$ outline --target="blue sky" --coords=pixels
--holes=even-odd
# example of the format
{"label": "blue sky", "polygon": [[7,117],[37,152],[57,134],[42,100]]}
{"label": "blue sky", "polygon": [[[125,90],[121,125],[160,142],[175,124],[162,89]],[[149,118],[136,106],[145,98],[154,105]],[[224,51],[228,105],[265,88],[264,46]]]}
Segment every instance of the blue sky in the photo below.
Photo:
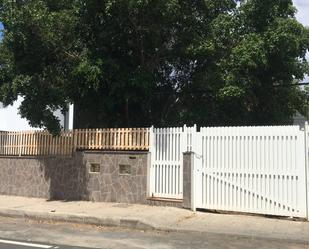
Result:
{"label": "blue sky", "polygon": [[[293,0],[294,4],[298,10],[296,17],[298,21],[302,23],[303,25],[308,26],[309,26],[309,0]],[[309,76],[307,76],[304,80],[304,82],[309,82]],[[307,54],[307,58],[309,61],[309,54]]]}
{"label": "blue sky", "polygon": [[[298,11],[296,15],[297,20],[303,24],[303,25],[308,26],[309,26],[309,0],[293,0],[296,7]],[[309,76],[307,76],[304,80],[305,82],[309,82]],[[308,53],[307,58],[309,61],[309,55]]]}
{"label": "blue sky", "polygon": [[294,0],[294,3],[298,10],[297,16],[296,16],[298,20],[299,21],[304,24],[304,25],[309,26],[309,0]]}

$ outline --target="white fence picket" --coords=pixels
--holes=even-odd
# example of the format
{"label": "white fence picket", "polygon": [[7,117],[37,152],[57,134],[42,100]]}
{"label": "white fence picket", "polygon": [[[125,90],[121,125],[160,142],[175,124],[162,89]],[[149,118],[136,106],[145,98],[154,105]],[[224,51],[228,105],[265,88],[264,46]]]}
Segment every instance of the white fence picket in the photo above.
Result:
{"label": "white fence picket", "polygon": [[151,129],[153,141],[150,146],[151,158],[151,164],[149,184],[150,188],[149,197],[181,199],[183,198],[183,152],[192,149],[192,142],[193,140],[192,135],[197,127],[185,127]]}
{"label": "white fence picket", "polygon": [[[196,186],[196,189],[202,188],[201,194],[195,196],[197,208],[232,211],[247,212],[266,214],[301,217],[306,217],[307,213],[306,206],[306,178],[304,145],[304,132],[300,130],[298,126],[277,126],[275,127],[225,127],[201,128],[200,137],[202,145],[202,171],[196,176],[200,186]],[[306,135],[308,138],[308,131]]]}
{"label": "white fence picket", "polygon": [[305,131],[301,131],[298,126],[245,127],[213,127],[201,128],[200,132],[196,132],[196,126],[192,127],[156,129],[150,129],[150,140],[151,162],[149,182],[149,195],[153,197],[182,199],[183,185],[183,151],[195,151],[193,194],[192,192],[193,207],[220,210],[300,217],[309,217],[309,209],[309,126],[306,124]]}
{"label": "white fence picket", "polygon": [[[309,220],[309,126],[307,121],[304,128],[305,138],[305,164],[306,180],[305,184],[306,200],[306,208],[307,220]],[[291,187],[293,188],[294,186],[292,185]]]}

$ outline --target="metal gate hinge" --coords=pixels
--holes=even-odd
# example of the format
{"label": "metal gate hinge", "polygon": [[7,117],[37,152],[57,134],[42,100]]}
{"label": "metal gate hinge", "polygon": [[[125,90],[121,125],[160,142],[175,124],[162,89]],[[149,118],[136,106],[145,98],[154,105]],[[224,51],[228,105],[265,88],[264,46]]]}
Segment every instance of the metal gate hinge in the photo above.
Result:
{"label": "metal gate hinge", "polygon": [[203,157],[204,156],[196,153],[194,153],[195,157],[198,159],[202,159]]}

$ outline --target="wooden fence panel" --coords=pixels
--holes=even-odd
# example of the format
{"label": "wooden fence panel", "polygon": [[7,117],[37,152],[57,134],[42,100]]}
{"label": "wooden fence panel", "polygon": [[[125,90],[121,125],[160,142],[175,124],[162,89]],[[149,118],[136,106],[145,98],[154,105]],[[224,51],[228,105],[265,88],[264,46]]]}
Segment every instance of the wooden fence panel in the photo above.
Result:
{"label": "wooden fence panel", "polygon": [[118,129],[80,129],[62,132],[59,136],[53,136],[46,131],[30,131],[12,132],[0,131],[0,155],[9,156],[29,156],[52,155],[59,155],[70,156],[76,150],[149,150],[149,128],[120,128]]}

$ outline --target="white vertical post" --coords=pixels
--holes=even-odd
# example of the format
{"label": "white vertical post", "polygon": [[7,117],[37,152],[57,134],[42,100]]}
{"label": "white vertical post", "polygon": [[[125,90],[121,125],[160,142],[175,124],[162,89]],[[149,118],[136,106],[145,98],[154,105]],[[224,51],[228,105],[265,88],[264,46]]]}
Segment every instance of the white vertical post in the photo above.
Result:
{"label": "white vertical post", "polygon": [[183,152],[187,151],[188,137],[188,129],[186,125],[185,126],[184,124],[183,129],[184,130],[180,129],[181,136],[180,134],[180,152],[179,150],[180,156],[180,160],[179,177],[180,195],[183,196]]}
{"label": "white vertical post", "polygon": [[309,129],[308,122],[305,122],[304,130],[305,140],[305,174],[305,184],[306,190],[305,188],[306,194],[306,217],[309,222],[309,171],[308,166],[309,168],[308,155],[309,143],[308,139],[308,135]]}
{"label": "white vertical post", "polygon": [[[196,172],[197,174],[196,170],[195,163],[196,162],[195,157],[195,153],[193,152],[191,152],[191,210],[195,212],[196,210]],[[192,142],[193,144],[193,141]]]}
{"label": "white vertical post", "polygon": [[191,134],[192,138],[192,150],[191,173],[191,207],[192,211],[196,211],[196,207],[201,206],[202,192],[202,173],[203,175],[202,168],[202,134],[199,132],[197,132],[197,128],[195,124]]}
{"label": "white vertical post", "polygon": [[68,128],[69,130],[73,130],[74,128],[74,104],[70,104],[69,107],[69,113],[68,124]]}
{"label": "white vertical post", "polygon": [[197,189],[196,184],[197,174],[196,166],[197,161],[196,158],[197,140],[196,133],[197,129],[195,124],[192,130],[191,128],[190,140],[191,144],[190,143],[191,159],[191,210],[195,212],[196,210],[196,191]]}
{"label": "white vertical post", "polygon": [[147,189],[148,197],[152,197],[152,194],[154,191],[153,185],[155,180],[154,175],[152,164],[153,164],[155,157],[155,150],[154,145],[155,147],[154,140],[154,128],[152,125],[149,130],[149,151],[150,155],[148,158],[147,177]]}
{"label": "white vertical post", "polygon": [[184,125],[183,128],[180,148],[181,148],[180,154],[181,153],[188,151],[188,141],[189,143],[188,136],[188,129],[186,125]]}

